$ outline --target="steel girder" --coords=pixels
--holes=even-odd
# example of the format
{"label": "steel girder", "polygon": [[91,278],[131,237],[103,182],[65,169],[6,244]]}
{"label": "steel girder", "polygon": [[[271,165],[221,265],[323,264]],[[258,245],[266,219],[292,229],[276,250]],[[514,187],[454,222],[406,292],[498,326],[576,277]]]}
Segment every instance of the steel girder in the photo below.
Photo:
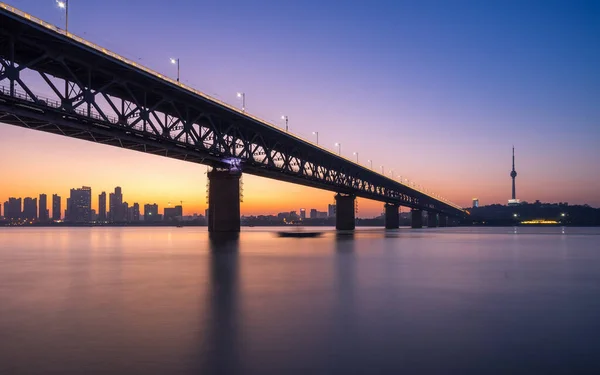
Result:
{"label": "steel girder", "polygon": [[0,114],[0,122],[80,139],[218,167],[242,168],[243,172],[275,179],[453,216],[462,216],[462,211],[442,202],[277,129],[233,111],[108,56],[100,54],[64,36],[14,17],[9,17],[0,9]]}

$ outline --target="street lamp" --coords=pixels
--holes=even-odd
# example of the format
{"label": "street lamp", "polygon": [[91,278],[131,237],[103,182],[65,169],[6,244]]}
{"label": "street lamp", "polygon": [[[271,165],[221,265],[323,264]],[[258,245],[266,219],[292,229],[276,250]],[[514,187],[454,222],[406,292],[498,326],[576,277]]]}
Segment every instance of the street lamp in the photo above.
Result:
{"label": "street lamp", "polygon": [[177,65],[177,82],[181,81],[180,80],[180,62],[179,58],[170,58],[170,62]]}
{"label": "street lamp", "polygon": [[316,143],[318,146],[319,142],[319,132],[317,131],[313,131],[312,134],[315,135],[316,135]]}
{"label": "street lamp", "polygon": [[382,165],[380,166],[381,172],[381,174],[384,175],[384,166]]}
{"label": "street lamp", "polygon": [[371,171],[373,167],[372,166],[372,160],[368,160],[370,167]]}
{"label": "street lamp", "polygon": [[390,172],[391,174],[391,175],[392,180],[394,176],[394,172],[392,168]]}
{"label": "street lamp", "polygon": [[288,116],[283,115],[282,117],[281,115],[281,119],[285,120],[285,131],[288,132]]}
{"label": "street lamp", "polygon": [[241,92],[238,92],[237,95],[237,97],[242,99],[242,112],[245,112],[245,93]]}
{"label": "street lamp", "polygon": [[57,0],[56,2],[58,7],[65,10],[66,21],[65,24],[65,30],[67,34],[68,32],[68,0]]}
{"label": "street lamp", "polygon": [[357,156],[356,157],[356,162],[358,165],[359,161],[358,156],[358,152],[353,152],[353,155]]}
{"label": "street lamp", "polygon": [[338,155],[342,156],[341,155],[341,143],[335,143],[335,146],[339,147],[338,148]]}

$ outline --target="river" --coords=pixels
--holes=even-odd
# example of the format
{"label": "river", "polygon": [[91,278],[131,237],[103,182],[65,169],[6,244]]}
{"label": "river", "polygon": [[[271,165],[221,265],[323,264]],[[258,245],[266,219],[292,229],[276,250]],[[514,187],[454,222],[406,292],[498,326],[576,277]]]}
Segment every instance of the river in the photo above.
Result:
{"label": "river", "polygon": [[211,240],[205,228],[0,228],[0,374],[400,374],[600,374],[600,228],[448,228],[387,231],[380,229],[359,229],[352,235],[338,235],[329,227],[321,238],[276,238],[276,228],[244,228],[238,240]]}

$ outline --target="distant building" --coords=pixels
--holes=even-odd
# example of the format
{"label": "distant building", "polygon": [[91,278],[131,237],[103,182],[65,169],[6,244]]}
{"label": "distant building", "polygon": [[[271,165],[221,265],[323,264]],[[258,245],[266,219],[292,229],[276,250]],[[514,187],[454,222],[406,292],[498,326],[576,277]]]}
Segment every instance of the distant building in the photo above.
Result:
{"label": "distant building", "polygon": [[327,213],[328,217],[335,217],[336,215],[336,205],[334,204],[329,204],[328,207],[328,211]]}
{"label": "distant building", "polygon": [[23,201],[23,209],[22,218],[28,220],[36,220],[38,216],[37,199],[38,198],[34,198],[26,197]]}
{"label": "distant building", "polygon": [[183,206],[179,205],[177,206],[164,208],[164,212],[163,219],[165,221],[171,221],[181,219],[182,215],[182,207]]}
{"label": "distant building", "polygon": [[85,187],[77,189],[71,189],[70,196],[67,200],[67,210],[68,214],[66,220],[76,223],[88,223],[92,221],[92,212],[91,203],[92,199],[91,196],[92,192],[90,187]]}
{"label": "distant building", "polygon": [[158,205],[154,203],[155,204],[145,204],[144,207],[144,221],[147,222],[154,222],[162,220],[158,213]]}
{"label": "distant building", "polygon": [[56,194],[52,194],[52,219],[55,220],[60,220],[61,218],[61,197]]}
{"label": "distant building", "polygon": [[307,219],[306,218],[306,209],[302,208],[300,210],[300,218],[303,220]]}
{"label": "distant building", "polygon": [[477,198],[473,198],[472,203],[472,207],[474,208],[478,208],[479,206],[479,199]]}
{"label": "distant building", "polygon": [[328,218],[328,212],[322,212],[318,211],[316,217],[317,218],[319,219]]}
{"label": "distant building", "polygon": [[122,191],[121,187],[116,186],[114,193],[109,194],[109,221],[114,222],[125,222],[127,218],[127,210],[123,204],[123,198]]}
{"label": "distant building", "polygon": [[98,209],[99,207],[98,214],[98,219],[96,219],[100,222],[106,222],[107,220],[106,192],[102,192],[99,196],[99,200]]}
{"label": "distant building", "polygon": [[40,194],[39,197],[39,208],[38,217],[40,222],[47,222],[49,218],[49,212],[47,206],[47,195],[45,194]]}
{"label": "distant building", "polygon": [[310,212],[310,219],[315,219],[317,218],[317,214],[319,212],[315,209],[311,209]]}
{"label": "distant building", "polygon": [[21,198],[14,198],[12,197],[7,200],[9,201],[4,202],[4,215],[5,219],[10,220],[16,220],[20,219],[22,214],[21,210],[21,206],[22,202]]}
{"label": "distant building", "polygon": [[128,210],[128,218],[127,218],[129,222],[136,222],[140,221],[140,212],[139,205],[138,203],[134,203]]}

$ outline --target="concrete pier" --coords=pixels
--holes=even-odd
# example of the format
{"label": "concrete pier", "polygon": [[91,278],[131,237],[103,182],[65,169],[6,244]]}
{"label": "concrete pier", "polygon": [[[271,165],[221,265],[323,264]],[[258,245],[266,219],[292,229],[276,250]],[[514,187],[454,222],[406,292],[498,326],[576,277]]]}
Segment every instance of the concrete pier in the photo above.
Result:
{"label": "concrete pier", "polygon": [[423,219],[422,210],[418,209],[412,209],[411,212],[411,227],[414,228],[422,228],[423,224]]}
{"label": "concrete pier", "polygon": [[208,232],[231,233],[235,233],[240,232],[240,185],[239,181],[242,174],[238,171],[232,171],[214,169],[208,173],[209,185],[208,225]]}
{"label": "concrete pier", "polygon": [[355,230],[355,195],[350,195],[338,193],[335,197],[336,203],[336,230]]}
{"label": "concrete pier", "polygon": [[385,212],[385,229],[395,229],[399,228],[399,204],[386,203],[384,206]]}
{"label": "concrete pier", "polygon": [[437,213],[432,212],[428,212],[427,227],[432,228],[433,228],[438,226],[437,219]]}

